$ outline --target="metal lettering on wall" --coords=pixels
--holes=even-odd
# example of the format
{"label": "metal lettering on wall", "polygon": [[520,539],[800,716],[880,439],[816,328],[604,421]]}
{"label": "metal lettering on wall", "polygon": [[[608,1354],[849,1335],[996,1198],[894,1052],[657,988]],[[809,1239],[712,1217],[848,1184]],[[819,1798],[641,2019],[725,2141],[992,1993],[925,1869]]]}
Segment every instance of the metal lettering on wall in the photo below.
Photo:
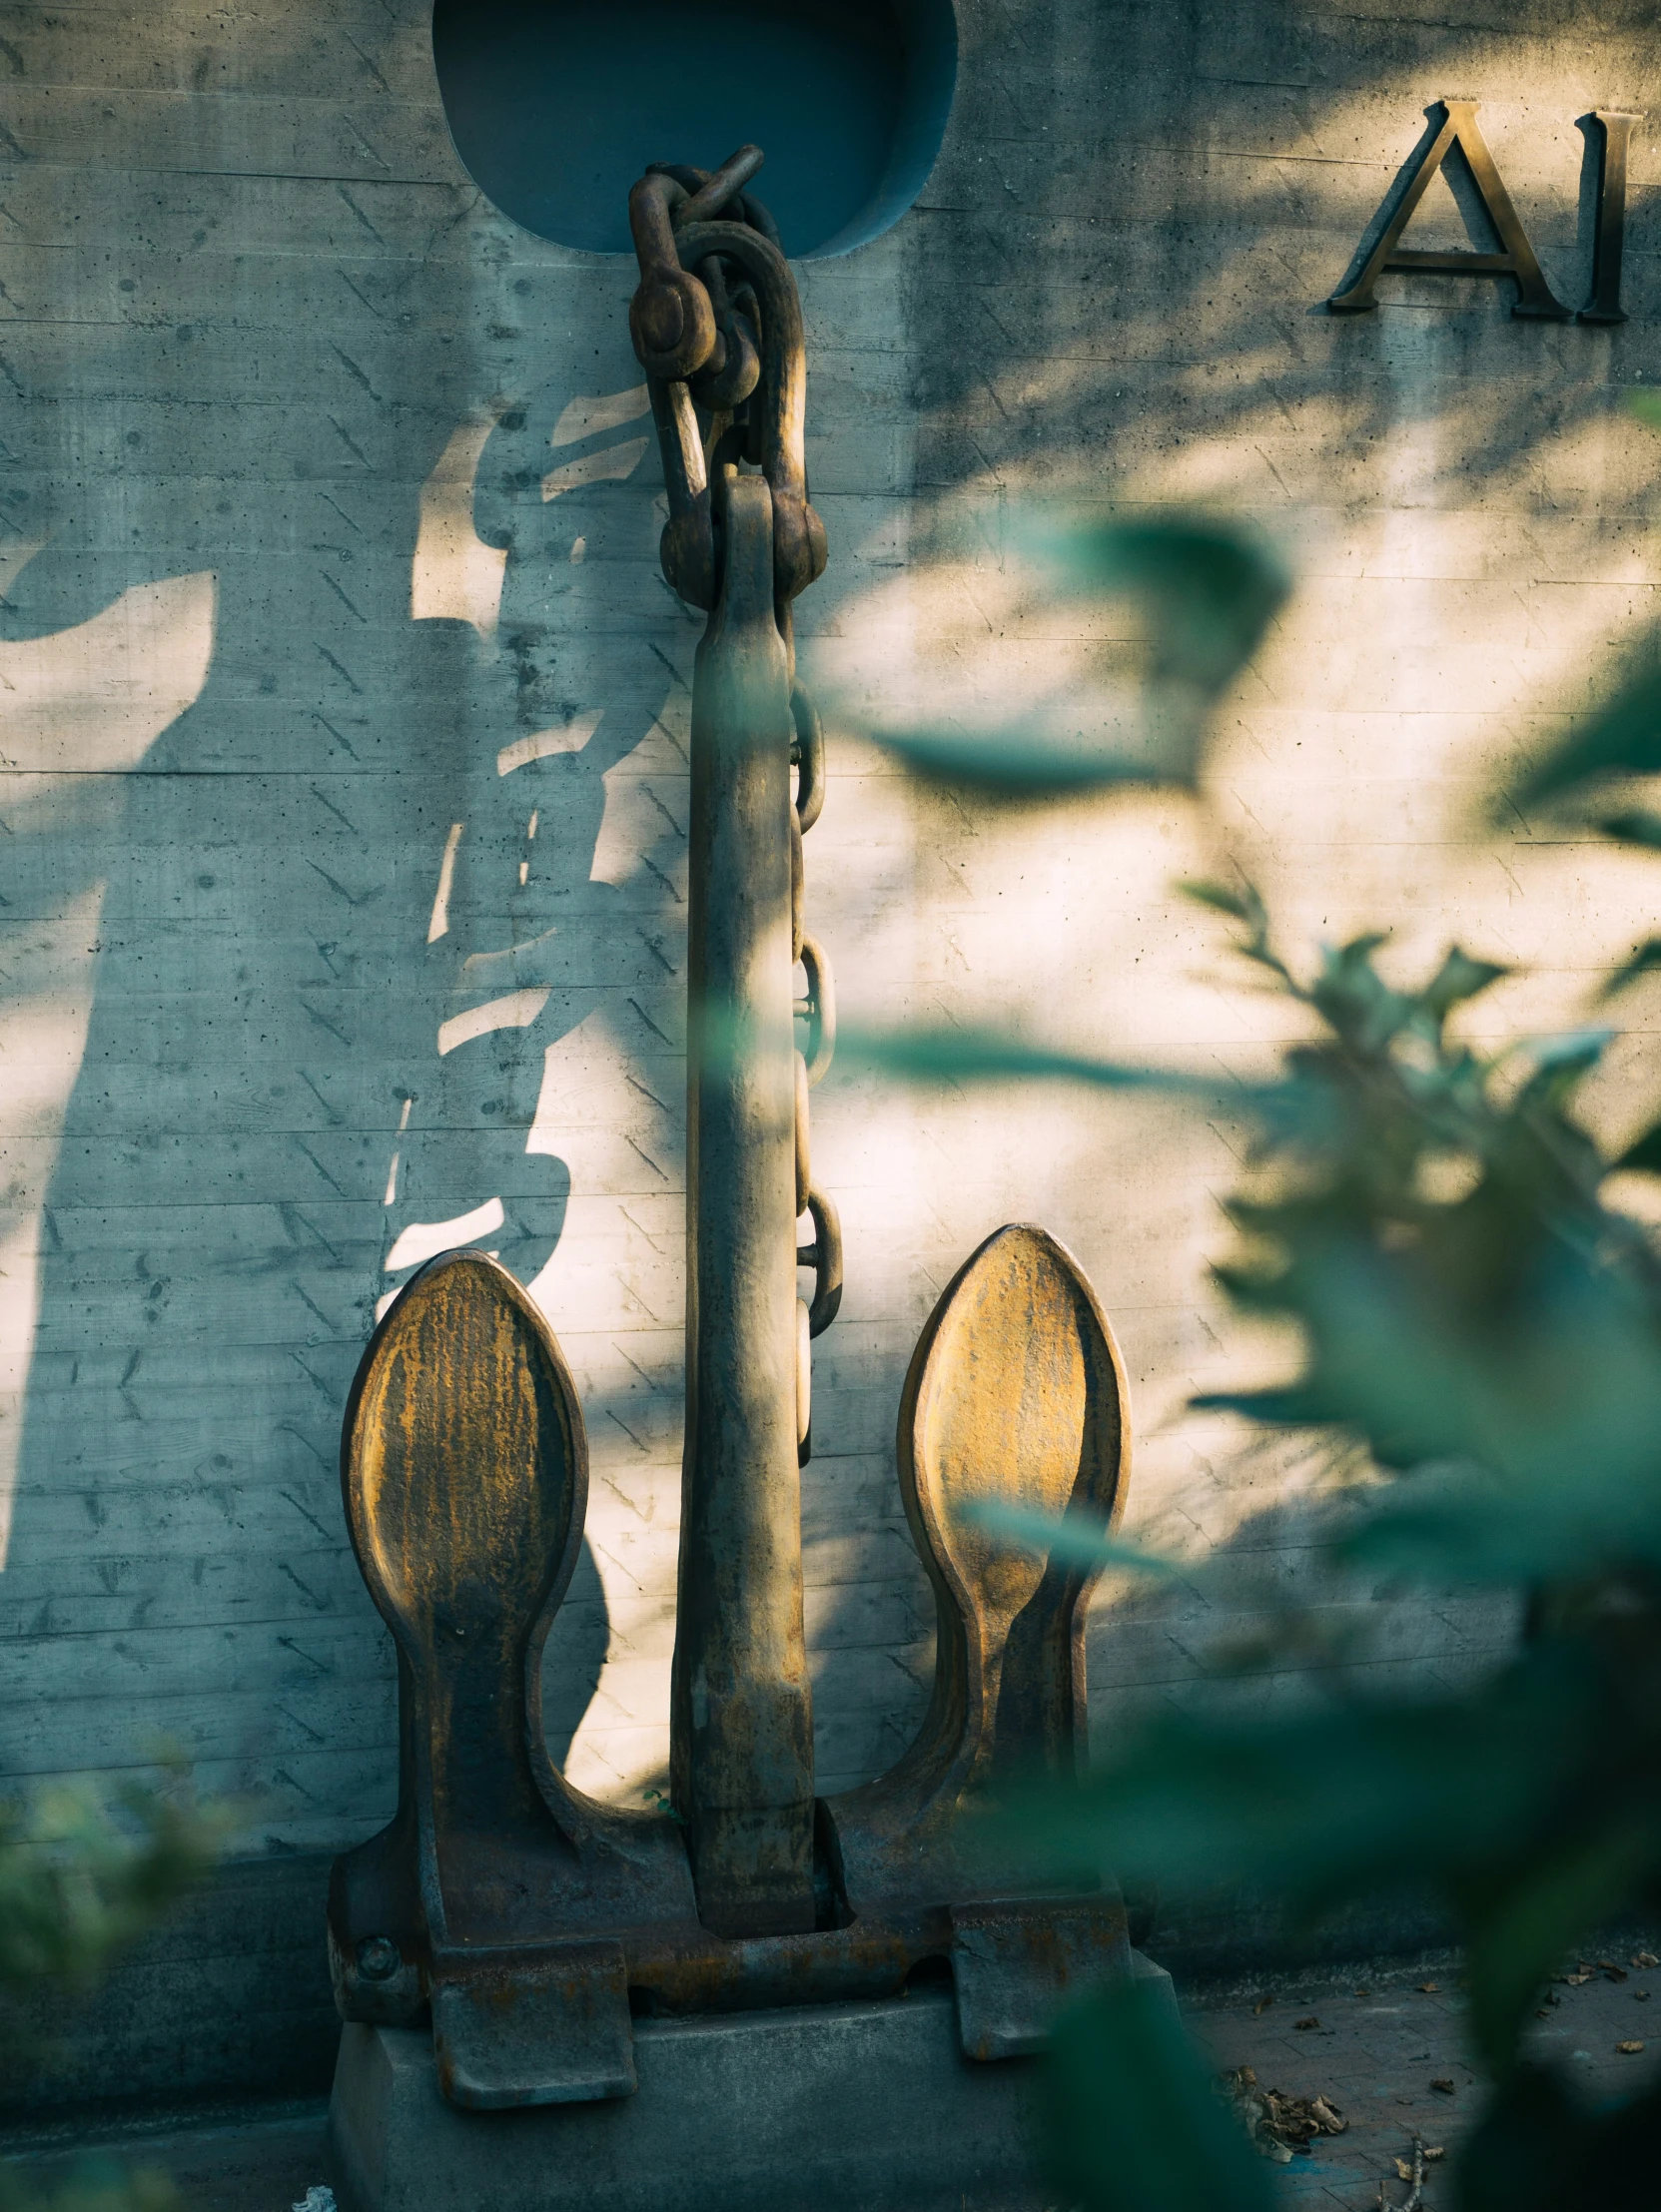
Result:
{"label": "metal lettering on wall", "polygon": [[1108,1521],[1121,1506],[1130,1444],[1125,1370],[1094,1292],[1069,1254],[1040,1228],[1012,1224],[991,1235],[946,1288],[915,1350],[899,1410],[899,1489],[937,1604],[935,1687],[920,1735],[889,1774],[839,1797],[817,1798],[803,1611],[798,1468],[808,1447],[808,1342],[835,1318],[842,1277],[836,1209],[809,1174],[806,1103],[834,1042],[829,964],[803,928],[802,842],[825,796],[819,722],[795,677],[791,604],[826,565],[803,462],[806,357],[796,287],[766,209],[744,190],[762,158],[747,146],[715,173],[656,164],[629,197],[640,275],[629,324],[649,383],[670,497],[660,553],[668,581],[709,617],[693,680],[689,929],[686,1422],[672,1703],[671,1811],[627,1812],[587,1800],[550,1763],[540,1718],[540,1656],[581,1542],[587,1483],[585,1428],[571,1375],[540,1313],[512,1275],[481,1251],[435,1257],[400,1293],[366,1350],[346,1413],[342,1476],[354,1549],[399,1653],[401,1798],[393,1824],[335,1864],[328,1920],[337,1999],[349,2020],[431,2027],[443,2095],[474,2110],[627,2096],[636,2086],[631,2017],[896,1995],[926,1960],[950,1964],[963,2051],[986,2061],[1034,2050],[1070,1984],[1131,1968],[1124,1907],[1112,1880],[1050,1881],[967,1832],[972,1814],[1013,1767],[1069,1769],[1084,1720],[1084,1569],[992,1536],[987,1505]]}
{"label": "metal lettering on wall", "polygon": [[[1376,308],[1376,280],[1386,272],[1510,278],[1518,288],[1511,314],[1522,318],[1567,321],[1575,314],[1552,294],[1476,120],[1478,102],[1449,99],[1426,112],[1442,119],[1399,179],[1380,213],[1389,212],[1383,228],[1351,282],[1327,302],[1334,313],[1360,313]],[[1591,293],[1575,320],[1610,326],[1627,320],[1620,304],[1628,145],[1637,114],[1601,109],[1587,118],[1599,128],[1600,142]],[[1498,252],[1417,250],[1399,244],[1429,185],[1457,149],[1485,216],[1500,243]]]}

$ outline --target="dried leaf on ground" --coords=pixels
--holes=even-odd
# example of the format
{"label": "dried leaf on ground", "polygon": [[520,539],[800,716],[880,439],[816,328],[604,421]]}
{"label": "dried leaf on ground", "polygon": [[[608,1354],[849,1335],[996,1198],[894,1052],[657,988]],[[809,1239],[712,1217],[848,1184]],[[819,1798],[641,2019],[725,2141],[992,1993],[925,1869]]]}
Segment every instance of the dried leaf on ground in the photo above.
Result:
{"label": "dried leaf on ground", "polygon": [[1252,2068],[1246,2066],[1222,2074],[1218,2084],[1259,2155],[1284,2164],[1294,2151],[1306,2152],[1316,2136],[1343,2134],[1349,2124],[1339,2109],[1323,2093],[1310,2097],[1288,2096],[1274,2089],[1262,2090]]}
{"label": "dried leaf on ground", "polygon": [[1661,1964],[1661,1959],[1648,1950],[1641,1950],[1632,1954],[1629,1962],[1634,1968],[1651,1969]]}
{"label": "dried leaf on ground", "polygon": [[1646,2047],[1644,2042],[1640,2040],[1623,2040],[1616,2045],[1618,2053],[1626,2055],[1633,2055],[1642,2053]]}
{"label": "dried leaf on ground", "polygon": [[1429,2085],[1432,2090],[1448,2095],[1456,2094],[1456,2086],[1453,2080],[1447,2077],[1438,2077],[1431,2080]]}

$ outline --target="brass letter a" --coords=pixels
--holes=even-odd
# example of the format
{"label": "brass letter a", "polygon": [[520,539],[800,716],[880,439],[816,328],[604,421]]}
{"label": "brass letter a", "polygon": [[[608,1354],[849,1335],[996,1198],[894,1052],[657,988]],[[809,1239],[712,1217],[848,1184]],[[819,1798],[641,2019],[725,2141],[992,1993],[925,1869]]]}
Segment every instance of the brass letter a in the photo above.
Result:
{"label": "brass letter a", "polygon": [[[1327,302],[1333,313],[1363,312],[1375,308],[1374,287],[1385,271],[1413,271],[1454,276],[1488,275],[1514,278],[1519,290],[1511,312],[1518,317],[1567,320],[1570,314],[1552,295],[1475,120],[1476,102],[1449,99],[1439,104],[1444,120],[1408,180],[1394,213],[1352,286]],[[1504,250],[1498,253],[1401,250],[1397,245],[1428,185],[1457,143],[1486,214]]]}

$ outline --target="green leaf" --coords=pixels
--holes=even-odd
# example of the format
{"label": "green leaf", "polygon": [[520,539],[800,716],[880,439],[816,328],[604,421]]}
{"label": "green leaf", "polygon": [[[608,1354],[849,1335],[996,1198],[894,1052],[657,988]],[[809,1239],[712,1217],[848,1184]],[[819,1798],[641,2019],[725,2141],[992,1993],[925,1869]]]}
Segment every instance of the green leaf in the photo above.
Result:
{"label": "green leaf", "polygon": [[1262,1885],[1307,1909],[1413,1877],[1430,1880],[1503,1860],[1580,1786],[1581,1764],[1601,1719],[1608,1692],[1603,1675],[1567,1663],[1555,1652],[1518,1661],[1484,1688],[1463,1697],[1371,1702],[1353,1693],[1310,1697],[1288,1713],[1256,1722],[1235,1719],[1222,1704],[1190,1714],[1165,1714],[1099,1760],[1076,1785],[1032,1790],[1023,1806],[1001,1817],[1024,1850],[1058,1867],[1077,1864],[1085,1853],[1132,1879],[1150,1875],[1175,1891],[1222,1882]]}
{"label": "green leaf", "polygon": [[1629,390],[1624,398],[1627,411],[1640,421],[1649,426],[1661,428],[1661,392],[1650,390]]}
{"label": "green leaf", "polygon": [[1634,1902],[1644,1872],[1657,1863],[1659,1839],[1652,1827],[1629,1823],[1553,1850],[1506,1881],[1495,1867],[1485,1869],[1467,1898],[1468,1931],[1466,1953],[1471,2026],[1480,2057],[1491,2070],[1501,2073],[1516,2061],[1521,2032],[1554,1965],[1569,1946]]}
{"label": "green leaf", "polygon": [[1275,2201],[1265,2166],[1210,2085],[1209,2070],[1183,2029],[1169,2000],[1159,1990],[1128,1980],[1106,1988],[1062,2017],[1043,2064],[1040,2087],[1045,2163],[1060,2204],[1084,2212],[1271,2212]]}
{"label": "green leaf", "polygon": [[1266,546],[1233,525],[1201,520],[1082,524],[1040,516],[1017,523],[1014,536],[1055,571],[1066,589],[1089,596],[1112,590],[1141,603],[1149,633],[1143,679],[1146,705],[1141,728],[1130,742],[1110,744],[1062,735],[1039,721],[984,733],[951,724],[872,733],[919,775],[1017,800],[1133,785],[1194,786],[1206,740],[1208,711],[1254,652],[1290,584],[1283,566]]}
{"label": "green leaf", "polygon": [[948,727],[926,727],[909,730],[873,729],[872,738],[924,779],[1012,799],[1047,799],[1115,787],[1193,783],[1198,757],[1198,732],[1192,726],[1171,734],[1176,742],[1117,752],[1089,742],[1063,743],[1046,731],[1016,727],[989,735]]}
{"label": "green leaf", "polygon": [[1253,924],[1261,917],[1261,903],[1249,889],[1240,890],[1214,881],[1192,880],[1178,885],[1181,894],[1199,904],[1220,912],[1244,923]]}
{"label": "green leaf", "polygon": [[[1539,1415],[1539,1462],[1507,1480],[1479,1472],[1440,1478],[1427,1473],[1382,1494],[1382,1505],[1333,1542],[1333,1558],[1358,1570],[1495,1588],[1516,1587],[1619,1570],[1638,1561],[1661,1568],[1661,1522],[1652,1443],[1659,1411],[1653,1393],[1625,1403],[1602,1394],[1597,1375],[1589,1376],[1584,1407],[1570,1407],[1557,1435],[1551,1434],[1549,1408]],[[1530,1407],[1515,1409],[1519,1428],[1529,1419]]]}
{"label": "green leaf", "polygon": [[1632,808],[1600,820],[1596,826],[1607,836],[1617,841],[1649,849],[1661,849],[1661,814],[1642,808]]}
{"label": "green leaf", "polygon": [[1652,664],[1644,668],[1579,729],[1525,777],[1515,797],[1519,804],[1559,797],[1585,782],[1614,773],[1649,774],[1661,769],[1661,667]]}
{"label": "green leaf", "polygon": [[46,1976],[83,1984],[105,1969],[114,1955],[149,1927],[164,1907],[205,1873],[217,1857],[231,1816],[229,1807],[200,1812],[188,1799],[173,1800],[135,1784],[118,1793],[124,1823],[87,1790],[64,1788],[43,1793],[31,1806],[0,1805],[0,1991],[17,1992]]}
{"label": "green leaf", "polygon": [[1600,994],[1604,998],[1612,997],[1645,975],[1661,967],[1661,938],[1652,937],[1639,946],[1605,983]]}
{"label": "green leaf", "polygon": [[1311,1003],[1344,1044],[1368,1053],[1378,1053],[1415,1019],[1419,1003],[1389,987],[1373,966],[1373,955],[1387,940],[1387,933],[1368,932],[1336,948],[1323,948],[1320,968],[1308,995]]}
{"label": "green leaf", "polygon": [[[1154,675],[1191,682],[1213,697],[1227,687],[1256,648],[1290,588],[1290,577],[1276,554],[1259,538],[1228,522],[1198,519],[1131,521],[1054,529],[1048,540],[1055,560],[1077,592],[1121,591],[1139,597],[1150,610],[1155,633]],[[1030,541],[1041,543],[1042,524]]]}
{"label": "green leaf", "polygon": [[1636,1140],[1617,1158],[1611,1163],[1611,1171],[1634,1171],[1661,1172],[1661,1122],[1654,1125]]}
{"label": "green leaf", "polygon": [[1287,968],[1271,947],[1266,907],[1254,886],[1246,882],[1238,889],[1213,882],[1201,881],[1181,885],[1177,888],[1197,903],[1241,921],[1248,934],[1234,947],[1238,953],[1272,972],[1293,998],[1301,996]]}
{"label": "green leaf", "polygon": [[1470,958],[1456,946],[1447,952],[1439,970],[1421,995],[1421,1001],[1438,1021],[1443,1021],[1456,1005],[1471,1000],[1510,972],[1505,966]]}
{"label": "green leaf", "polygon": [[0,2212],[187,2212],[183,2201],[165,2173],[149,2168],[129,2168],[112,2158],[92,2153],[78,2160],[62,2184],[52,2183],[49,2194],[37,2195],[30,2181],[19,2187],[14,2168],[0,2169]]}
{"label": "green leaf", "polygon": [[1597,1066],[1608,1046],[1619,1033],[1610,1029],[1587,1029],[1551,1038],[1527,1040],[1520,1049],[1534,1061],[1534,1071],[1517,1094],[1516,1106],[1519,1111],[1560,1108],[1587,1074]]}
{"label": "green leaf", "polygon": [[[1339,1408],[1311,1387],[1295,1385],[1249,1391],[1197,1393],[1188,1401],[1196,1410],[1232,1412],[1262,1425],[1300,1427],[1328,1425],[1341,1417]],[[1221,1279],[1229,1280],[1225,1270],[1216,1270]]]}
{"label": "green leaf", "polygon": [[1561,2069],[1528,2062],[1503,2079],[1456,2158],[1456,2190],[1460,2212],[1630,2212],[1653,2204],[1661,2128],[1661,2092],[1653,2086],[1623,2100],[1588,2107]]}
{"label": "green leaf", "polygon": [[1089,1568],[1117,1568],[1169,1583],[1185,1580],[1185,1574],[1176,1562],[1121,1541],[1100,1525],[1078,1517],[1059,1518],[1026,1509],[991,1503],[965,1508],[965,1517],[1027,1548],[1048,1555],[1051,1559]]}
{"label": "green leaf", "polygon": [[839,1063],[862,1063],[891,1076],[923,1081],[1058,1079],[1111,1090],[1154,1090],[1211,1102],[1248,1103],[1250,1095],[1246,1089],[1220,1080],[1125,1065],[1030,1045],[1002,1033],[966,1029],[874,1031],[843,1023],[838,1032]]}

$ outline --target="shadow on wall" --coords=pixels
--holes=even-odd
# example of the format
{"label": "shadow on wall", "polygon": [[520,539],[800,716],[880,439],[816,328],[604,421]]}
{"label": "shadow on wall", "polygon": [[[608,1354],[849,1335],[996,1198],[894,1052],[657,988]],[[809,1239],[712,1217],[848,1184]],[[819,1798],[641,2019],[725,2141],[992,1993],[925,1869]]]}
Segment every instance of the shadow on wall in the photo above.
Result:
{"label": "shadow on wall", "polygon": [[[1,637],[12,924],[0,1023],[8,1064],[5,1353],[12,1371],[5,1492],[17,1502],[4,1589],[41,1693],[13,1701],[3,1763],[13,1777],[125,1765],[160,1731],[193,1756],[203,1787],[258,1793],[290,1842],[369,1817],[389,1778],[391,1664],[342,1533],[335,1465],[346,1386],[375,1313],[420,1260],[459,1241],[486,1245],[528,1283],[546,1278],[583,1145],[634,1144],[644,1176],[678,1187],[678,1082],[639,1072],[641,1048],[673,1061],[682,988],[681,741],[667,728],[694,632],[656,575],[655,451],[637,385],[593,391],[592,345],[581,367],[446,436],[411,409],[367,433],[303,404],[249,424],[209,483],[183,436],[160,437],[93,494],[51,487],[40,550],[17,549]],[[607,1644],[606,1607],[588,1548],[561,1616],[549,1737],[561,1755],[590,1699]],[[366,468],[341,474],[346,446],[367,447]]]}
{"label": "shadow on wall", "polygon": [[[951,919],[950,951],[990,984],[917,990],[900,919],[866,966],[906,981],[864,1012],[951,1023],[973,1010],[1029,1025],[1064,1047],[1251,1070],[1284,1042],[1284,1022],[1229,985],[1226,959],[1146,866],[1152,848],[1165,884],[1240,856],[1270,893],[1291,943],[1399,921],[1407,962],[1454,934],[1519,967],[1498,1021],[1525,1030],[1573,1020],[1604,945],[1618,958],[1645,919],[1617,908],[1586,918],[1570,850],[1527,854],[1529,825],[1483,850],[1471,800],[1505,755],[1582,708],[1613,637],[1644,618],[1653,599],[1660,444],[1622,414],[1623,387],[1660,374],[1661,227],[1650,152],[1634,163],[1625,266],[1630,324],[1614,330],[1512,320],[1510,282],[1391,274],[1370,317],[1326,312],[1441,93],[1479,98],[1482,125],[1553,289],[1572,309],[1590,296],[1596,133],[1576,126],[1592,106],[1656,110],[1653,55],[1610,10],[1601,41],[1570,35],[1559,12],[1531,9],[1514,29],[1272,12],[1076,7],[1045,11],[1046,50],[1035,65],[1013,18],[979,17],[966,51],[954,140],[915,217],[921,270],[909,333],[919,502],[905,571],[842,607],[808,664],[880,719],[907,675],[919,716],[984,722],[1052,700],[1069,711],[1110,626],[1030,593],[1009,519],[1025,496],[1131,505],[1188,499],[1254,515],[1287,543],[1302,581],[1269,647],[1223,714],[1204,831],[1182,801],[1122,807],[1085,824],[1104,889],[1034,909],[1019,959],[1003,958],[980,917],[1017,879],[991,868],[992,824],[934,817],[936,867],[974,884]],[[1241,1179],[1229,1141],[1118,1100],[1098,1108],[1092,1186],[1123,1194],[1124,1231],[1081,1246],[1131,1360],[1142,1439],[1130,1510],[1147,1542],[1250,1547],[1266,1570],[1252,1603],[1304,1572],[1295,1514],[1256,1516],[1272,1454],[1245,1466],[1239,1426],[1184,1412],[1189,1390],[1241,1379],[1243,1348],[1200,1284],[1203,1256],[1228,1241],[1212,1199]],[[1092,1632],[1096,1713],[1108,1730],[1139,1699],[1181,1696],[1214,1605],[1188,1592],[1139,1611],[1107,1593]],[[1488,1610],[1430,1599],[1378,1607],[1399,1666],[1435,1673],[1490,1633]],[[1068,1198],[1053,1196],[1041,1106],[1001,1089],[981,1102],[1033,1185],[1021,1208],[1068,1234]],[[1404,243],[1422,249],[1493,249],[1455,167],[1433,183]],[[1590,924],[1566,964],[1562,916]]]}
{"label": "shadow on wall", "polygon": [[[125,394],[70,405],[53,300],[15,338],[21,465],[5,511],[34,551],[0,612],[0,676],[32,669],[63,756],[4,731],[7,877],[0,1038],[7,1055],[6,1356],[18,1494],[4,1582],[10,1672],[0,1762],[13,1778],[122,1766],[158,1730],[194,1757],[204,1788],[259,1796],[274,1844],[332,1846],[387,1817],[392,1663],[343,1537],[336,1469],[340,1410],[377,1303],[443,1242],[482,1242],[539,1289],[575,1366],[591,1432],[654,1422],[642,1449],[669,1460],[678,1319],[685,685],[698,628],[657,575],[653,455],[622,322],[628,266],[537,262],[458,187],[294,187],[313,252],[260,256],[254,203],[222,187],[225,230],[161,210],[107,319],[74,327],[76,388]],[[853,345],[810,381],[815,481],[831,524],[891,495],[861,440],[905,429],[927,492],[913,552],[993,565],[1011,491],[1187,496],[1331,515],[1389,494],[1413,530],[1478,476],[1509,495],[1519,529],[1550,516],[1581,436],[1650,343],[1646,332],[1513,327],[1495,285],[1395,279],[1403,305],[1339,330],[1319,309],[1419,126],[1398,86],[1483,88],[1476,34],[1388,24],[1358,60],[1353,19],[1300,24],[1285,64],[1309,82],[1266,89],[1205,11],[1087,8],[1055,19],[1071,51],[1035,61],[982,25],[938,202],[918,209],[907,285],[921,392],[885,347]],[[602,1653],[661,1669],[662,1605],[642,1597],[639,1633],[614,1598],[633,1570],[619,1545],[601,1599],[591,1554],[559,1621],[549,1727],[574,1732]],[[897,1530],[889,1457],[902,1361],[830,1338],[819,1392],[827,1445],[876,1406],[864,1444]],[[1498,135],[1494,145],[1552,281],[1575,298],[1577,141],[1558,202],[1521,188]],[[867,1577],[825,1591],[818,1648],[864,1647]],[[447,343],[496,315],[533,338],[534,371]],[[1628,285],[1654,299],[1657,203],[1634,188]],[[802,624],[822,636],[851,611],[839,540]],[[1647,448],[1589,536],[1618,548],[1655,460]],[[897,1569],[893,1641],[919,1659],[916,1566]],[[1022,83],[1054,127],[1012,136],[1004,94]],[[1158,1319],[1131,1318],[1153,1366],[1187,1379]],[[638,1506],[644,1593],[674,1543]],[[624,1333],[644,1389],[594,1384]],[[975,663],[988,691],[1055,650],[1039,636],[1031,656]],[[899,1264],[873,1249],[868,1309],[885,1317]],[[1053,1170],[1028,1147],[1018,1161],[1046,1215]],[[1540,349],[1557,349],[1562,380],[1540,405]],[[1113,81],[1119,136],[1103,147],[1100,86]],[[123,650],[138,672],[126,696],[106,678]]]}

